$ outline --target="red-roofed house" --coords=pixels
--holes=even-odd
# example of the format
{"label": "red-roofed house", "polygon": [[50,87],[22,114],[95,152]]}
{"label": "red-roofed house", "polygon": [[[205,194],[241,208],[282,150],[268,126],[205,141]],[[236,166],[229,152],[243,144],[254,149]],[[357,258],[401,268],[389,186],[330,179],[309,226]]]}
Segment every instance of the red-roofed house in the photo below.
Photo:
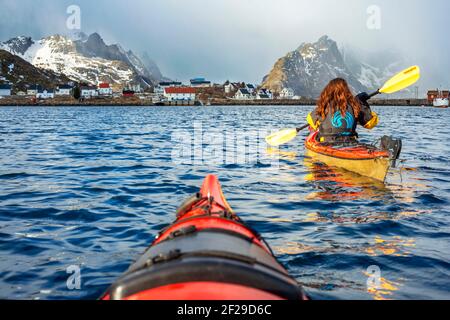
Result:
{"label": "red-roofed house", "polygon": [[109,84],[110,83],[100,83],[98,89],[100,95],[105,96],[111,96],[113,93],[113,91]]}
{"label": "red-roofed house", "polygon": [[195,101],[196,96],[196,92],[195,88],[187,87],[169,87],[164,89],[164,97],[168,99],[168,101]]}

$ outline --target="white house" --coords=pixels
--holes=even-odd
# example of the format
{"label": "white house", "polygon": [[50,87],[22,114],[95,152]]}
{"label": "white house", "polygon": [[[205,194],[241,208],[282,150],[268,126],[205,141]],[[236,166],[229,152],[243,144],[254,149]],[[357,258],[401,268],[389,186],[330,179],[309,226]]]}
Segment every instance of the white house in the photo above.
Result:
{"label": "white house", "polygon": [[250,94],[254,94],[256,90],[256,87],[252,84],[246,84],[246,88]]}
{"label": "white house", "polygon": [[224,92],[227,94],[233,93],[241,87],[241,84],[239,83],[235,83],[227,81],[224,85]]}
{"label": "white house", "polygon": [[81,97],[86,98],[88,99],[93,97],[97,97],[98,95],[97,87],[95,86],[83,86],[80,88],[81,92]]}
{"label": "white house", "polygon": [[264,89],[260,89],[257,94],[257,99],[261,100],[262,99],[273,99],[273,93],[268,89],[266,89],[262,88]]}
{"label": "white house", "polygon": [[252,99],[252,96],[250,92],[246,89],[241,88],[236,92],[235,97],[236,100],[248,100]]}
{"label": "white house", "polygon": [[72,91],[72,87],[68,85],[61,85],[59,86],[58,86],[55,94],[57,95],[55,96],[70,96]]}
{"label": "white house", "polygon": [[46,89],[39,89],[36,95],[36,98],[39,99],[53,99],[55,96],[55,92],[54,90]]}
{"label": "white house", "polygon": [[39,90],[42,90],[42,87],[39,85],[34,85],[30,87],[27,90],[27,95],[32,96],[36,96]]}
{"label": "white house", "polygon": [[164,97],[169,101],[195,101],[196,95],[196,91],[194,88],[188,87],[169,87],[164,89]]}
{"label": "white house", "polygon": [[280,93],[280,99],[293,99],[293,98],[295,94],[293,90],[294,89],[288,88],[283,88],[281,92]]}
{"label": "white house", "polygon": [[109,84],[110,83],[101,83],[100,82],[98,91],[99,95],[104,96],[111,96],[113,95],[113,91]]}
{"label": "white house", "polygon": [[12,86],[8,84],[0,84],[0,96],[11,96]]}

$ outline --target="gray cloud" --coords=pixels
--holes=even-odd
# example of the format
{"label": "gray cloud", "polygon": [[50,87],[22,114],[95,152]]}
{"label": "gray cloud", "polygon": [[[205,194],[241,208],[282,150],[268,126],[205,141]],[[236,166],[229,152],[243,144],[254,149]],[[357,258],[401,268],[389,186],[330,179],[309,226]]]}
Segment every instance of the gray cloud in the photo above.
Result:
{"label": "gray cloud", "polygon": [[[448,75],[436,76],[439,70],[450,70],[450,63],[446,60],[450,53],[450,46],[447,39],[449,2],[445,0],[424,1],[416,0],[348,0],[344,1],[322,0],[220,0],[150,0],[109,1],[65,0],[0,0],[0,39],[5,39],[22,34],[37,37],[67,32],[65,25],[66,9],[70,4],[78,4],[82,10],[82,31],[88,33],[97,31],[109,42],[118,42],[138,52],[148,51],[167,76],[183,80],[202,75],[215,81],[232,80],[260,81],[277,59],[306,41],[314,41],[326,33],[341,44],[348,44],[369,50],[377,50],[393,47],[421,65],[425,73],[434,77],[437,85],[450,85]],[[367,7],[374,4],[381,8],[381,29],[376,31],[367,29]]]}

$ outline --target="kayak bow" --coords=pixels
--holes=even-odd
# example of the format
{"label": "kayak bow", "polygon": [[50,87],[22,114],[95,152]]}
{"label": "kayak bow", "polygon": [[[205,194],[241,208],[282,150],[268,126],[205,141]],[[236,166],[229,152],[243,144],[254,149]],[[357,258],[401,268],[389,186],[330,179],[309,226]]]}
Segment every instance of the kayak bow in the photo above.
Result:
{"label": "kayak bow", "polygon": [[324,163],[327,165],[337,167],[384,182],[392,162],[393,158],[388,150],[379,149],[369,145],[357,143],[346,146],[335,146],[323,144],[318,141],[318,132],[313,132],[306,140],[307,155],[314,159]]}
{"label": "kayak bow", "polygon": [[275,258],[270,248],[258,234],[244,223],[232,210],[223,195],[218,179],[210,174],[205,180],[200,192],[186,201],[177,211],[177,219],[172,225],[162,231],[150,247],[138,261],[131,266],[128,270],[116,283],[111,286],[102,298],[104,300],[306,300],[307,296],[298,284]]}

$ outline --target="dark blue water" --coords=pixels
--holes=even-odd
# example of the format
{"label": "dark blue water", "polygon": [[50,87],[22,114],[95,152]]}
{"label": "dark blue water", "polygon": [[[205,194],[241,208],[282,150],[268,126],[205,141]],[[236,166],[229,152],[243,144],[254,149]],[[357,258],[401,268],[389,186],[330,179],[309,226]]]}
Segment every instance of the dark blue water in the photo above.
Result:
{"label": "dark blue water", "polygon": [[[266,130],[293,126],[302,123],[310,107],[213,107],[203,108],[0,108],[0,298],[19,299],[95,299],[144,251],[158,231],[173,221],[175,208],[184,198],[196,192],[206,174],[215,173],[220,177],[231,206],[268,240],[280,260],[315,299],[449,299],[450,275],[450,183],[449,110],[421,108],[375,108],[381,116],[381,126],[372,132],[360,131],[364,140],[371,141],[385,134],[398,136],[404,139],[403,163],[391,172],[385,185],[305,159],[302,138],[278,150],[264,150],[256,160],[241,161],[236,159],[245,149],[226,146],[231,155],[225,163],[205,152],[200,160],[179,155],[180,136],[194,135],[194,120],[204,128],[204,139],[219,138],[219,142],[204,141],[194,147],[193,158],[198,149],[221,143],[219,132]],[[68,290],[68,266],[79,266],[81,273],[81,290]],[[369,266],[377,266],[381,272],[377,288],[367,286]],[[260,140],[250,138],[249,146]]]}

